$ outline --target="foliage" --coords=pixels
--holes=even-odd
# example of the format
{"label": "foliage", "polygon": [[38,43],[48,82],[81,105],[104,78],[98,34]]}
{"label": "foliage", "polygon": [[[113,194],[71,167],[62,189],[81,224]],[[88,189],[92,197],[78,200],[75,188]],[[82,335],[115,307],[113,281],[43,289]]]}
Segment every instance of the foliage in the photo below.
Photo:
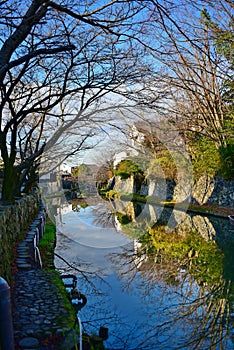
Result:
{"label": "foliage", "polygon": [[[233,19],[231,15],[227,19],[225,22],[225,26],[212,19],[209,13],[206,9],[203,9],[201,16],[206,26],[208,27],[212,34],[212,39],[214,47],[219,55],[224,57],[225,64],[228,68],[226,76],[223,80],[222,85],[220,89],[220,94],[223,100],[224,114],[222,130],[226,137],[227,153],[230,144],[233,145],[234,139],[234,98],[233,100],[234,94],[233,69],[234,69],[234,44]],[[224,158],[224,164],[225,162],[225,156]]]}
{"label": "foliage", "polygon": [[[175,232],[166,232],[165,227],[155,226],[148,231],[145,235],[141,237],[141,240],[147,249],[147,252],[153,255],[156,264],[161,264],[161,268],[175,268],[178,274],[179,268],[185,268],[191,274],[192,274],[200,285],[205,283],[212,285],[215,283],[220,281],[223,271],[223,254],[217,247],[215,241],[205,241],[197,232],[190,232],[185,235],[180,235]],[[176,273],[173,269],[172,274]]]}
{"label": "foliage", "polygon": [[192,161],[194,177],[196,179],[203,175],[214,176],[218,171],[221,167],[221,159],[218,150],[213,142],[209,138],[203,137],[197,133],[196,137],[191,140],[189,145],[190,147]]}
{"label": "foliage", "polygon": [[234,67],[234,42],[233,23],[234,22],[230,21],[225,28],[222,28],[220,24],[213,21],[207,9],[203,9],[201,13],[201,17],[203,18],[204,23],[208,26],[209,26],[213,33],[213,40],[216,47],[216,48],[220,54],[224,55],[228,62],[230,62],[231,66]]}
{"label": "foliage", "polygon": [[126,179],[133,175],[140,178],[141,175],[143,175],[143,173],[139,166],[136,164],[130,159],[126,159],[119,162],[114,172],[115,177],[116,176],[120,176],[122,180],[123,179]]}
{"label": "foliage", "polygon": [[170,152],[166,149],[162,151],[161,150],[159,157],[151,160],[149,167],[147,171],[147,178],[152,179],[158,178],[162,178],[174,180],[176,179],[177,171],[177,170],[173,157]]}
{"label": "foliage", "polygon": [[191,139],[190,144],[190,148],[193,167],[193,173],[195,179],[205,174],[212,177],[216,175],[222,176],[228,179],[232,178],[234,173],[234,145],[230,144],[226,146],[220,146],[218,149],[213,142],[208,138],[197,134],[195,138]]}
{"label": "foliage", "polygon": [[121,225],[125,225],[131,222],[132,221],[130,217],[126,214],[119,212],[115,212],[114,215],[118,218],[118,222],[119,221]]}
{"label": "foliage", "polygon": [[87,175],[89,173],[89,169],[87,165],[83,163],[84,164],[82,164],[76,168],[78,169],[77,173],[77,176],[82,175],[80,176],[84,175]]}
{"label": "foliage", "polygon": [[103,195],[105,193],[106,198],[110,199],[114,199],[118,198],[118,194],[117,191],[113,190],[108,190],[110,191],[102,191]]}
{"label": "foliage", "polygon": [[43,267],[43,268],[52,269],[54,268],[54,251],[56,240],[56,228],[55,226],[49,218],[47,218],[47,222],[46,222],[44,235],[43,235],[38,244],[38,247],[40,251]]}
{"label": "foliage", "polygon": [[72,176],[77,177],[79,173],[79,166],[74,166],[73,168],[72,166],[71,172]]}
{"label": "foliage", "polygon": [[222,164],[220,171],[221,175],[228,179],[234,178],[234,144],[229,144],[225,147],[220,147],[219,149],[219,153],[221,158]]}

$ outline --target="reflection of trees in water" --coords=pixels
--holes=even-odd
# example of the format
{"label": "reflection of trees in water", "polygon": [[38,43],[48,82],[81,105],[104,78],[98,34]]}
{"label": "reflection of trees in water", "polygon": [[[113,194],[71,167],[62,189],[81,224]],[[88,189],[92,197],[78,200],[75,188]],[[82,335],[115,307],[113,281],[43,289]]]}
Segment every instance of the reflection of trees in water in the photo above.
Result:
{"label": "reflection of trees in water", "polygon": [[[220,283],[215,284],[207,291],[208,288],[201,288],[200,297],[192,302],[191,305],[186,305],[181,308],[179,315],[180,318],[189,317],[193,319],[197,312],[197,317],[195,317],[195,326],[193,330],[190,334],[190,338],[182,345],[191,348],[204,349],[204,345],[207,344],[207,348],[212,349],[216,348],[223,349],[228,349],[227,345],[230,338],[233,327],[233,316],[231,316],[231,310],[232,306],[230,300],[232,294],[233,296],[233,289],[231,292],[231,286],[230,281],[220,280]],[[231,348],[231,344],[229,342],[229,349]]]}
{"label": "reflection of trees in water", "polygon": [[[100,325],[109,329],[109,335],[110,339],[108,344],[108,348],[125,350],[134,349],[130,344],[133,344],[136,332],[138,330],[142,327],[137,321],[134,323],[129,323],[128,316],[124,317],[119,311],[118,306],[114,306],[113,300],[110,296],[110,289],[112,289],[112,285],[105,280],[101,279],[97,276],[94,277],[91,283],[80,276],[80,279],[78,276],[78,284],[80,289],[86,293],[88,300],[87,304],[80,314],[84,332],[91,334],[95,333],[98,334]],[[134,348],[139,350],[138,346]],[[122,303],[120,299],[118,303]]]}
{"label": "reflection of trees in water", "polygon": [[115,218],[112,212],[112,210],[111,203],[102,201],[102,202],[97,205],[93,208],[95,218],[94,223],[95,224],[98,226],[102,226],[103,228],[107,228],[107,227],[111,228],[115,227]]}
{"label": "reflection of trees in water", "polygon": [[[234,318],[233,308],[234,292],[232,281],[223,277],[223,255],[214,242],[207,242],[201,237],[194,233],[181,236],[177,234],[167,233],[161,227],[156,230],[149,232],[141,237],[141,243],[136,244],[135,252],[126,250],[120,255],[112,256],[112,260],[126,268],[121,274],[121,278],[125,283],[125,288],[130,290],[138,272],[143,278],[141,287],[144,292],[144,300],[151,299],[157,285],[161,285],[161,299],[170,300],[168,307],[155,298],[152,302],[153,306],[158,303],[158,309],[149,314],[149,318],[155,318],[155,313],[163,314],[166,319],[160,323],[149,326],[146,344],[151,340],[156,342],[155,337],[163,344],[157,343],[157,349],[171,348],[172,342],[176,349],[230,349],[234,347],[232,343]],[[180,330],[181,337],[175,338],[174,330]]]}
{"label": "reflection of trees in water", "polygon": [[[222,279],[211,286],[206,285],[198,287],[192,276],[188,272],[184,272],[179,280],[177,280],[178,285],[173,291],[179,295],[181,300],[180,304],[172,304],[162,312],[167,316],[167,321],[158,326],[162,331],[170,334],[170,327],[177,328],[183,327],[187,338],[178,339],[178,346],[185,349],[216,349],[216,344],[221,349],[227,349],[226,344],[229,340],[230,335],[233,328],[233,318],[231,315],[231,310],[233,307],[231,300],[233,293],[230,282]],[[152,281],[162,277],[166,270],[158,271],[154,264],[149,271],[143,271],[144,278],[148,278]],[[173,284],[175,276],[170,274],[170,269],[166,276],[167,284],[172,276]]]}
{"label": "reflection of trees in water", "polygon": [[[129,324],[129,319],[121,316],[117,308],[114,308],[112,299],[111,299],[109,291],[112,287],[103,276],[103,270],[98,271],[98,267],[93,268],[88,264],[79,259],[79,255],[68,255],[69,251],[69,245],[74,245],[73,241],[61,233],[60,233],[56,251],[55,259],[56,267],[63,275],[70,274],[76,275],[78,279],[77,287],[79,291],[87,297],[87,303],[78,314],[82,322],[84,332],[91,334],[95,333],[98,334],[100,326],[103,326],[108,328],[114,327],[114,334],[109,333],[112,338],[113,347],[117,343],[120,349],[125,350],[129,350],[135,336],[135,331],[139,328],[139,324]],[[124,328],[124,338],[122,333]]]}
{"label": "reflection of trees in water", "polygon": [[[99,333],[100,326],[108,327],[111,324],[115,324],[116,328],[123,324],[121,322],[117,311],[110,307],[111,303],[110,297],[100,289],[100,285],[104,285],[106,290],[111,287],[97,270],[94,272],[89,272],[89,264],[85,264],[78,260],[71,262],[70,258],[66,259],[62,256],[56,253],[55,254],[56,267],[62,275],[77,275],[77,287],[78,291],[85,295],[87,299],[87,303],[83,309],[78,314],[82,321],[83,331],[88,334]],[[91,303],[93,299],[95,302]]]}
{"label": "reflection of trees in water", "polygon": [[[58,271],[63,275],[77,275],[82,277],[85,282],[93,288],[93,292],[97,293],[98,295],[99,291],[96,287],[94,281],[94,279],[104,281],[100,273],[99,275],[98,271],[93,272],[89,272],[89,264],[77,261],[70,262],[70,261],[59,254],[55,253],[54,252],[55,258],[55,265]],[[57,262],[59,261],[57,260],[62,261],[62,264]]]}
{"label": "reflection of trees in water", "polygon": [[[88,301],[85,307],[82,311],[81,318],[83,327],[85,332],[89,333],[89,334],[95,331],[98,335],[98,331],[101,325],[107,328],[110,323],[118,323],[118,315],[115,310],[109,308],[111,301],[107,293],[101,291],[100,285],[104,284],[104,288],[106,291],[110,287],[107,282],[97,276],[92,279],[92,283],[88,283],[91,282],[78,277],[78,284],[80,289],[84,290],[88,298]],[[89,298],[90,295],[93,298]]]}
{"label": "reflection of trees in water", "polygon": [[[134,294],[138,288],[142,297],[142,302],[139,306],[139,310],[143,309],[147,318],[144,324],[140,324],[136,313],[136,321],[131,323],[127,319],[121,319],[117,309],[112,308],[113,304],[107,293],[100,293],[100,283],[106,283],[96,274],[96,278],[88,274],[85,267],[84,272],[87,278],[82,277],[78,282],[82,292],[95,296],[95,303],[90,305],[90,299],[82,311],[88,310],[88,317],[81,315],[87,333],[91,326],[97,333],[100,325],[108,327],[113,324],[115,328],[115,339],[113,343],[123,350],[174,349],[233,349],[233,344],[230,339],[233,335],[233,305],[234,291],[230,276],[224,273],[224,264],[222,252],[218,250],[215,242],[203,239],[214,235],[205,234],[203,238],[195,234],[187,234],[191,220],[188,218],[182,230],[178,229],[176,233],[163,231],[163,227],[157,228],[159,232],[149,231],[141,237],[140,242],[135,242],[135,252],[130,245],[123,248],[121,254],[111,254],[110,258],[117,267],[124,288]],[[108,203],[98,205],[94,208],[97,219],[95,223],[104,227],[112,227],[115,221]],[[203,231],[208,233],[213,232],[205,220],[193,220]],[[138,225],[128,225],[124,232],[134,237],[131,231],[138,229],[137,237],[144,230]],[[88,279],[93,283],[87,283]]]}
{"label": "reflection of trees in water", "polygon": [[[108,295],[108,293],[103,294],[95,295],[95,302],[93,303],[91,302],[86,304],[86,308],[82,310],[83,313],[81,314],[84,331],[90,334],[94,332],[98,333],[100,325],[105,327],[109,329],[109,338],[108,349],[116,349],[127,350],[132,349],[131,344],[134,344],[134,340],[135,334],[139,326],[143,326],[142,325],[130,323],[128,318],[121,315],[117,307],[114,307],[112,299]],[[89,290],[88,295],[94,294],[93,292]]]}

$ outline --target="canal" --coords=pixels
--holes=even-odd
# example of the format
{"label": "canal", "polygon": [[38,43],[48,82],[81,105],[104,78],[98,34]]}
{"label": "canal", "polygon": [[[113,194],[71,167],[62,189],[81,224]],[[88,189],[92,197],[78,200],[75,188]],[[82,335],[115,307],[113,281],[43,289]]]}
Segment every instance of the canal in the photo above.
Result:
{"label": "canal", "polygon": [[64,202],[56,212],[57,232],[57,240],[56,253],[70,264],[57,257],[55,261],[56,266],[62,273],[75,273],[78,279],[78,288],[87,298],[87,304],[78,312],[84,329],[89,334],[98,334],[100,326],[108,328],[108,338],[104,343],[107,349],[137,350],[188,349],[234,349],[234,289],[233,285],[234,273],[234,226],[227,219],[188,213],[146,204],[127,202],[109,202],[99,199],[87,204],[80,201]]}

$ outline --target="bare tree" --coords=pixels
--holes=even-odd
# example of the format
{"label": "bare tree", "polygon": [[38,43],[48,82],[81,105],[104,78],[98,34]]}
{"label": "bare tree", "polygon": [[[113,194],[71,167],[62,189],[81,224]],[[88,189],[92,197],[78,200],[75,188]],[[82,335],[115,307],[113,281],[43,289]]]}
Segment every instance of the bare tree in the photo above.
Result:
{"label": "bare tree", "polygon": [[[15,0],[0,2],[1,17],[0,78],[1,99],[0,104],[0,147],[4,165],[3,200],[13,202],[16,183],[28,166],[33,164],[47,150],[59,140],[66,129],[83,127],[86,122],[92,128],[103,123],[102,114],[104,97],[109,93],[120,94],[130,99],[132,103],[145,104],[150,101],[150,108],[156,107],[160,114],[175,115],[182,129],[199,131],[211,137],[217,145],[225,145],[227,134],[225,126],[227,116],[230,112],[230,106],[222,97],[223,82],[230,70],[223,55],[217,52],[212,44],[214,31],[198,18],[198,12],[202,9],[201,4],[210,6],[210,1],[190,2],[181,6],[176,2],[165,0],[159,2],[154,0],[140,1],[115,0],[102,2],[99,6],[87,0],[83,5],[74,1],[42,1],[28,0],[22,4]],[[218,8],[224,26],[224,13],[230,15],[231,4],[227,0],[227,9],[222,6],[222,1],[218,0],[214,4]],[[20,159],[20,164],[15,167],[16,158]],[[158,60],[156,65],[152,56]],[[104,120],[110,119],[110,113]]]}
{"label": "bare tree", "polygon": [[[153,24],[154,30],[152,35],[156,38],[161,33],[161,42],[163,49],[160,55],[152,51],[153,57],[163,66],[161,80],[167,86],[168,96],[164,100],[165,104],[161,110],[170,118],[175,120],[181,133],[197,132],[208,137],[219,147],[226,147],[231,137],[233,128],[232,105],[224,96],[227,80],[232,81],[233,77],[233,71],[232,60],[226,56],[224,50],[219,50],[217,44],[218,38],[220,43],[220,34],[227,45],[226,33],[230,33],[228,38],[230,48],[228,52],[230,56],[233,39],[231,28],[233,21],[232,14],[233,4],[228,1],[216,1],[212,2],[212,9],[210,1],[185,1],[182,6],[176,2],[171,1],[171,8],[160,7],[158,13],[160,18]],[[151,88],[152,93],[150,103],[154,106],[154,82]],[[227,128],[227,121],[232,125]],[[156,6],[158,1],[152,1]]]}
{"label": "bare tree", "polygon": [[[27,168],[27,163],[32,164],[44,152],[45,146],[49,146],[61,136],[62,132],[77,121],[81,124],[93,118],[91,111],[84,117],[83,113],[92,106],[92,112],[96,111],[100,107],[99,102],[101,98],[111,91],[122,92],[126,84],[131,84],[141,80],[146,72],[142,63],[143,49],[139,47],[143,31],[143,25],[148,15],[149,9],[145,6],[148,2],[143,3],[138,1],[117,1],[104,2],[99,6],[94,6],[93,1],[86,1],[84,5],[78,4],[74,1],[27,1],[22,4],[13,0],[0,2],[1,19],[0,78],[1,99],[0,108],[0,120],[1,124],[0,139],[0,147],[4,165],[4,178],[2,194],[3,200],[13,202],[16,181],[21,176],[21,172]],[[22,156],[22,144],[26,147],[20,166],[14,167],[19,148]],[[64,103],[74,107],[72,112],[64,107]],[[34,139],[34,150],[31,146]],[[53,141],[49,142],[53,133]]]}

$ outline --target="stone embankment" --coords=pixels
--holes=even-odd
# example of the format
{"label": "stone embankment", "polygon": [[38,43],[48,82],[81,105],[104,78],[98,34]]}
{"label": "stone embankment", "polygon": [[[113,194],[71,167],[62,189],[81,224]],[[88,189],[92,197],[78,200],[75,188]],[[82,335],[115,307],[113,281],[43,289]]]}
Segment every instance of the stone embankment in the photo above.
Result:
{"label": "stone embankment", "polygon": [[25,235],[28,226],[33,220],[39,211],[40,205],[40,198],[38,193],[34,192],[32,195],[21,198],[17,200],[14,205],[0,205],[0,272],[0,276],[7,280],[8,283],[10,284],[12,280],[12,270],[13,262],[15,254],[14,248],[16,243],[22,240]]}
{"label": "stone embankment", "polygon": [[223,207],[233,207],[234,199],[234,180],[225,180],[221,178],[212,178],[204,175],[193,183],[193,180],[185,176],[176,183],[174,181],[161,178],[147,179],[142,184],[137,183],[133,175],[126,179],[121,179],[121,176],[116,176],[112,181],[114,190],[131,194],[135,193],[140,195],[153,197],[163,201],[189,202],[201,205],[217,205]]}
{"label": "stone embankment", "polygon": [[200,204],[211,204],[209,205],[215,204],[222,207],[234,207],[234,180],[225,180],[221,178],[211,178],[207,176],[203,176],[194,184],[193,191],[193,195],[194,201],[196,201]]}

